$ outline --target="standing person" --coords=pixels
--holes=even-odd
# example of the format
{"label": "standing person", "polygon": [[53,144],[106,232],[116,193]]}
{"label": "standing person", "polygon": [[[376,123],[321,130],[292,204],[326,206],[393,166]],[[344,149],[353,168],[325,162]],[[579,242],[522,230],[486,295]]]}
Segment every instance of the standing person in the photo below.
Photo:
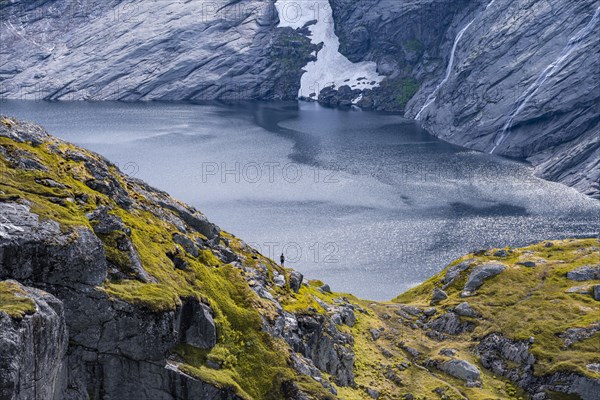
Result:
{"label": "standing person", "polygon": [[285,258],[284,254],[282,253],[280,257],[280,262],[282,267],[284,266]]}

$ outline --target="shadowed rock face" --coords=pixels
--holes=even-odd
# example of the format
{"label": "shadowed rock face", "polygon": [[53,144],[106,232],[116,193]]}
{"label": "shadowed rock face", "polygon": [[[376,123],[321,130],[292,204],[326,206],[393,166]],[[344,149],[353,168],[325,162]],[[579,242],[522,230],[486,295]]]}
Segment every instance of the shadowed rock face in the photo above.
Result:
{"label": "shadowed rock face", "polygon": [[[13,319],[4,313],[0,311],[0,399],[52,399],[56,389],[59,393],[61,389],[61,373],[65,365],[68,342],[67,330],[64,317],[62,302],[53,296],[40,290],[22,286],[12,280],[24,292],[23,296],[33,300],[36,310],[33,315],[28,315],[19,320]],[[21,397],[12,397],[18,393]]]}

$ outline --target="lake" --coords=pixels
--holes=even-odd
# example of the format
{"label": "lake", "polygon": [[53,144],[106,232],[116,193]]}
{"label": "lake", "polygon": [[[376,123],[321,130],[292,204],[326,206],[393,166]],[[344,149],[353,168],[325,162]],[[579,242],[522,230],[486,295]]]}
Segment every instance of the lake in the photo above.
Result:
{"label": "lake", "polygon": [[396,115],[327,109],[315,103],[247,103],[232,105],[215,104],[7,101],[0,102],[1,113],[41,123],[54,135],[104,155],[131,176],[138,177],[203,211],[212,221],[259,249],[264,254],[278,260],[282,251],[287,255],[286,265],[302,272],[309,278],[328,282],[332,289],[375,300],[389,299],[432,276],[449,262],[471,250],[495,246],[517,246],[548,239],[597,235],[600,228],[600,203],[562,185],[537,179],[527,164],[457,147],[436,139],[412,122]]}

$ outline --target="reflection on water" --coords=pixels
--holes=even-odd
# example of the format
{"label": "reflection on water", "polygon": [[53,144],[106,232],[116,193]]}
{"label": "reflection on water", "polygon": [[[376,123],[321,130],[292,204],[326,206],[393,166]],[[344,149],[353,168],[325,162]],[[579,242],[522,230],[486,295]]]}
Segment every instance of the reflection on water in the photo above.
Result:
{"label": "reflection on water", "polygon": [[101,153],[129,173],[198,207],[212,220],[276,259],[283,250],[290,265],[310,277],[327,281],[335,289],[374,299],[389,299],[440,270],[446,263],[470,250],[489,246],[522,245],[538,240],[598,234],[600,203],[561,185],[536,179],[528,165],[460,148],[437,140],[411,122],[394,115],[333,110],[306,103],[246,103],[241,105],[136,103],[59,103],[3,101],[0,112],[43,123],[52,134]]}

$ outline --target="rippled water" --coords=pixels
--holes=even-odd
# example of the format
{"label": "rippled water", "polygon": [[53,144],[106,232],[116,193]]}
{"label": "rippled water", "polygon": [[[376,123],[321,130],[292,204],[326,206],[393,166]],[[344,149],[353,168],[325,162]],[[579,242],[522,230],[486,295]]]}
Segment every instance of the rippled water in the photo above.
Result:
{"label": "rippled water", "polygon": [[431,276],[455,258],[472,249],[490,246],[521,245],[540,240],[595,235],[600,230],[600,203],[569,188],[533,177],[531,169],[522,163],[464,149],[441,142],[408,121],[394,115],[325,109],[315,104],[297,103],[244,104],[235,106],[178,104],[58,103],[2,101],[0,112],[43,123],[52,134],[103,154],[127,172],[198,207],[222,227],[258,247],[265,254],[277,259],[284,248],[289,264],[312,278],[329,282],[333,289],[372,299],[389,299]]}

